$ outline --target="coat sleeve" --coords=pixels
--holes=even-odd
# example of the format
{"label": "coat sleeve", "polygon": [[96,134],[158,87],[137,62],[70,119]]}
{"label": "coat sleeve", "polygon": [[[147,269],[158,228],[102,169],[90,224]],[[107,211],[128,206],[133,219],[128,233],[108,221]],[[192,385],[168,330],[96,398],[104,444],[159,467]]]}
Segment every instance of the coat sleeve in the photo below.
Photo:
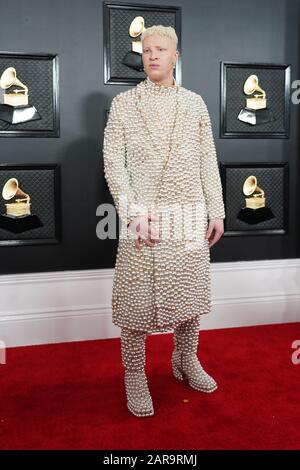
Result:
{"label": "coat sleeve", "polygon": [[217,158],[210,117],[207,108],[206,104],[201,97],[200,128],[200,175],[209,219],[216,218],[225,218],[225,211],[222,187]]}
{"label": "coat sleeve", "polygon": [[106,126],[104,130],[103,151],[104,174],[118,214],[123,223],[128,225],[132,219],[138,215],[145,214],[145,208],[136,203],[134,190],[131,186],[130,181],[130,176],[127,169],[126,160],[126,144],[124,128],[121,113],[122,104],[117,94],[112,101]]}

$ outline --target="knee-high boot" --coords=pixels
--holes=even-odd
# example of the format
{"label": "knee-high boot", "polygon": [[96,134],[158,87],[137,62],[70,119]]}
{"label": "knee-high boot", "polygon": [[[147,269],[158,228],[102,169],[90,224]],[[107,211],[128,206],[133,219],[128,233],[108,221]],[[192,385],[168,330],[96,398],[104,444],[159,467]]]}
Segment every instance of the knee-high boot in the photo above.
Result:
{"label": "knee-high boot", "polygon": [[217,383],[209,374],[205,372],[198,359],[197,354],[199,335],[200,321],[200,317],[197,316],[181,323],[174,330],[174,348],[171,361],[174,377],[180,380],[188,380],[189,385],[198,391],[207,392],[212,392],[217,389]]}
{"label": "knee-high boot", "polygon": [[153,404],[149,389],[145,372],[146,356],[146,348],[145,346],[147,333],[125,328],[121,328],[121,351],[122,361],[125,371],[124,377],[127,400],[127,408],[136,416],[142,417],[145,416],[150,416],[154,414]]}

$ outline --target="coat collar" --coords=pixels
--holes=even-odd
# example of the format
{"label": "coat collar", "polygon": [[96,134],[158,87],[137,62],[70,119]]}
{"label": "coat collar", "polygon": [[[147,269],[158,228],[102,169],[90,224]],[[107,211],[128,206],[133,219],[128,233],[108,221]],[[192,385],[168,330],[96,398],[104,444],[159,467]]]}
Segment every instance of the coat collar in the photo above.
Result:
{"label": "coat collar", "polygon": [[180,86],[177,82],[173,76],[173,85],[171,86],[160,85],[154,82],[147,76],[145,80],[140,83],[143,84],[144,88],[145,91],[149,93],[164,95],[175,94],[180,87]]}

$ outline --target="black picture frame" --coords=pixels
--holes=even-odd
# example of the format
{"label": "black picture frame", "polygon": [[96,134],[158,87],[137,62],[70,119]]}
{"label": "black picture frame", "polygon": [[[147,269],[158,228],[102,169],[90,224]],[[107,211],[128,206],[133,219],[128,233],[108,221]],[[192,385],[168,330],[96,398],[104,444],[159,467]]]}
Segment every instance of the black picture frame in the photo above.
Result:
{"label": "black picture frame", "polygon": [[[220,108],[220,138],[274,138],[285,139],[289,138],[290,128],[290,108],[291,86],[291,66],[287,64],[226,62],[222,61],[220,63],[221,73]],[[248,75],[259,73],[259,83],[267,94],[267,105],[268,109],[274,117],[273,121],[252,125],[247,122],[240,121],[237,117],[242,108],[246,108],[245,103],[246,96],[243,91],[244,82]]]}
{"label": "black picture frame", "polygon": [[[18,164],[0,163],[0,187],[1,191],[0,204],[0,246],[32,245],[47,244],[58,244],[61,240],[61,212],[60,189],[60,166],[57,164]],[[4,185],[11,178],[17,178],[20,189],[30,196],[32,218],[31,216],[26,220],[17,219],[8,220],[5,205],[8,202],[3,198],[2,193]]]}
{"label": "black picture frame", "polygon": [[[224,232],[223,236],[242,236],[265,235],[286,235],[288,231],[289,197],[289,168],[288,163],[257,163],[247,162],[245,163],[219,163],[220,174],[222,183],[225,208]],[[252,175],[256,176],[257,180],[257,186],[265,192],[265,207],[260,216],[258,212],[249,211],[249,208],[244,209],[245,205],[245,196],[243,192],[243,184],[247,177]]]}
{"label": "black picture frame", "polygon": [[[16,69],[16,78],[29,88],[29,105],[33,105],[37,110],[39,114],[39,119],[25,122],[13,123],[0,119],[0,137],[60,137],[59,96],[59,60],[57,54],[43,53],[30,53],[18,52],[0,51],[0,77],[6,68],[13,67]],[[1,93],[0,100],[2,104],[4,90],[0,88]]]}
{"label": "black picture frame", "polygon": [[123,85],[133,85],[137,84],[146,78],[144,71],[140,71],[133,69],[122,63],[122,59],[127,52],[131,51],[131,40],[128,31],[131,21],[137,16],[143,16],[146,28],[154,24],[161,24],[165,26],[173,26],[178,37],[178,43],[177,48],[179,52],[179,56],[174,71],[174,77],[178,84],[181,84],[181,7],[177,6],[165,6],[154,4],[146,4],[104,1],[103,4],[103,30],[104,34],[103,38],[104,60],[104,84]]}

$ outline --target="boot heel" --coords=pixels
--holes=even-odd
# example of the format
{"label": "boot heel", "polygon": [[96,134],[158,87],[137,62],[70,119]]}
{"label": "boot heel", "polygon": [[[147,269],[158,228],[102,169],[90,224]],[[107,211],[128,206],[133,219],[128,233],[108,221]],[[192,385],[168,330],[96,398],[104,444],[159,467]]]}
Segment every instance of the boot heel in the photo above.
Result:
{"label": "boot heel", "polygon": [[180,380],[184,380],[185,378],[184,374],[179,370],[177,366],[173,366],[173,373],[176,379]]}

